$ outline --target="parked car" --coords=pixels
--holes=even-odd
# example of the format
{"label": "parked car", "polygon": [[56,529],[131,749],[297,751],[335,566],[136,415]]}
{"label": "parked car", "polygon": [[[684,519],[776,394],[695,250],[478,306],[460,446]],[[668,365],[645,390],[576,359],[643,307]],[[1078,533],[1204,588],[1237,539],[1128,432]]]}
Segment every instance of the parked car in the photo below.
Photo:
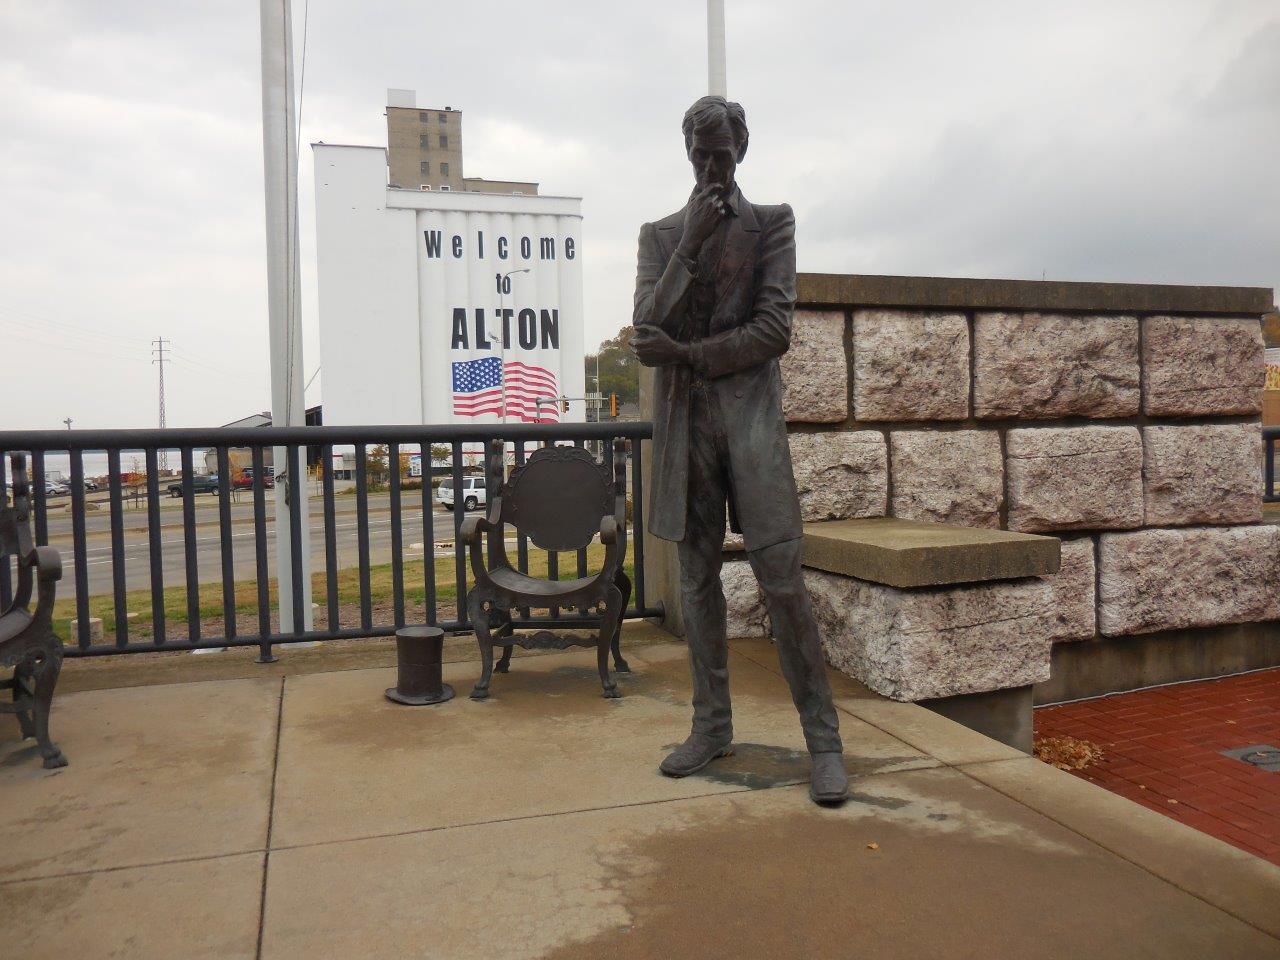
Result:
{"label": "parked car", "polygon": [[55,480],[45,480],[45,492],[47,496],[55,496],[70,494],[70,488],[68,484],[64,482]]}
{"label": "parked car", "polygon": [[[254,473],[252,467],[246,467],[232,477],[232,485],[234,489],[246,489],[254,487]],[[264,486],[271,489],[274,485],[274,472],[272,467],[264,467]]]}
{"label": "parked car", "polygon": [[[194,475],[191,479],[193,493],[209,493],[218,494],[220,489],[218,475]],[[181,497],[183,493],[183,483],[180,481],[169,485],[167,489],[170,497]]]}
{"label": "parked car", "polygon": [[[472,510],[487,503],[486,488],[486,481],[483,476],[463,477],[462,498],[464,510]],[[452,478],[444,478],[438,487],[436,498],[437,502],[447,510],[453,510],[455,498]]]}

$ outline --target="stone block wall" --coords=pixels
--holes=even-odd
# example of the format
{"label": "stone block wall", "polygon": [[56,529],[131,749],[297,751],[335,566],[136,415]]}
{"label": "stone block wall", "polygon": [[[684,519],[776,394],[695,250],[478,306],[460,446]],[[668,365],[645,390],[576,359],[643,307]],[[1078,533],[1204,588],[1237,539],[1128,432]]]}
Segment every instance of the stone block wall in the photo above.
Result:
{"label": "stone block wall", "polygon": [[[808,571],[816,609],[855,611],[864,636],[881,636],[883,643],[862,645],[865,657],[887,660],[947,649],[948,636],[975,629],[1007,635],[1006,656],[1018,658],[1024,618],[1059,618],[1058,642],[1103,641],[1185,628],[1274,621],[1280,618],[1280,527],[1263,524],[1261,402],[1264,373],[1261,317],[1271,303],[1271,290],[1249,289],[967,281],[801,274],[792,350],[780,361],[792,455],[806,521],[886,515],[1063,536],[1070,589],[1044,589],[1044,609],[998,584],[973,587],[974,596],[921,590],[904,617],[877,623],[879,587]],[[731,606],[755,632],[766,630],[758,593],[746,567],[728,563],[725,579]],[[928,667],[885,667],[885,675],[929,677]],[[969,623],[964,610],[983,609],[996,620]],[[898,692],[908,698],[930,696],[927,678],[919,689]],[[865,663],[856,672],[874,675],[878,664]]]}

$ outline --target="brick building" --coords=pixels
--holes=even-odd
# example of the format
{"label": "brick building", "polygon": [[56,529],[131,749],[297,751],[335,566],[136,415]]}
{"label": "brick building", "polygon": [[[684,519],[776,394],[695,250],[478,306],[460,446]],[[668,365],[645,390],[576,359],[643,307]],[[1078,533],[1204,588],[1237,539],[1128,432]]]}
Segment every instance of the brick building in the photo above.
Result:
{"label": "brick building", "polygon": [[415,91],[388,89],[386,106],[389,179],[390,186],[404,188],[526,195],[538,195],[538,184],[534,182],[465,178],[462,142],[462,111],[449,106],[442,108],[418,108]]}

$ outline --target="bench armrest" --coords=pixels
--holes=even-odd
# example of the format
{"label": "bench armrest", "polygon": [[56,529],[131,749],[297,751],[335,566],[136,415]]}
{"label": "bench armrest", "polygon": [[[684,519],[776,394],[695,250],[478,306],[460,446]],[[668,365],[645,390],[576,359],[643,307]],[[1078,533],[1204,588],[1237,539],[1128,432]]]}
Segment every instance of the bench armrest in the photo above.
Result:
{"label": "bench armrest", "polygon": [[58,550],[47,545],[34,548],[33,557],[39,583],[36,608],[33,615],[36,620],[50,622],[56,595],[56,584],[62,575],[62,561]]}
{"label": "bench armrest", "polygon": [[600,530],[600,538],[606,552],[602,569],[602,575],[612,580],[617,571],[619,556],[619,538],[625,540],[625,527],[621,527],[613,516],[606,516],[601,519]]}
{"label": "bench armrest", "polygon": [[468,517],[462,524],[459,535],[461,544],[467,544],[473,574],[477,583],[486,583],[491,582],[484,564],[485,544],[483,535],[501,528],[500,521],[502,512],[501,497],[495,497],[489,506],[487,515]]}

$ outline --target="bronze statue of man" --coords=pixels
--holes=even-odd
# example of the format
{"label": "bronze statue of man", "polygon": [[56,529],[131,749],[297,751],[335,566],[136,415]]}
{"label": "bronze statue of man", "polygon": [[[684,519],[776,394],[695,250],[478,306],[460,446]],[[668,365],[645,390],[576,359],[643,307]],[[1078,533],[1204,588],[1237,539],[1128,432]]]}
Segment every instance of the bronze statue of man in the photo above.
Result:
{"label": "bronze statue of man", "polygon": [[755,205],[745,200],[735,182],[735,170],[747,152],[748,134],[743,107],[715,95],[694,102],[681,123],[687,153],[695,175],[695,187],[685,208],[640,230],[632,347],[641,363],[654,368],[654,456],[649,528],[655,536],[678,543],[682,598],[692,674],[694,716],[689,739],[663,760],[660,770],[671,777],[687,776],[731,752],[732,728],[726,636],[726,604],[719,577],[727,511],[734,530],[743,534],[751,565],[764,594],[780,659],[812,758],[811,796],[817,803],[838,803],[848,795],[842,747],[816,625],[801,574],[801,519],[782,409],[778,358],[788,349],[796,290],[794,218],[789,205]]}

